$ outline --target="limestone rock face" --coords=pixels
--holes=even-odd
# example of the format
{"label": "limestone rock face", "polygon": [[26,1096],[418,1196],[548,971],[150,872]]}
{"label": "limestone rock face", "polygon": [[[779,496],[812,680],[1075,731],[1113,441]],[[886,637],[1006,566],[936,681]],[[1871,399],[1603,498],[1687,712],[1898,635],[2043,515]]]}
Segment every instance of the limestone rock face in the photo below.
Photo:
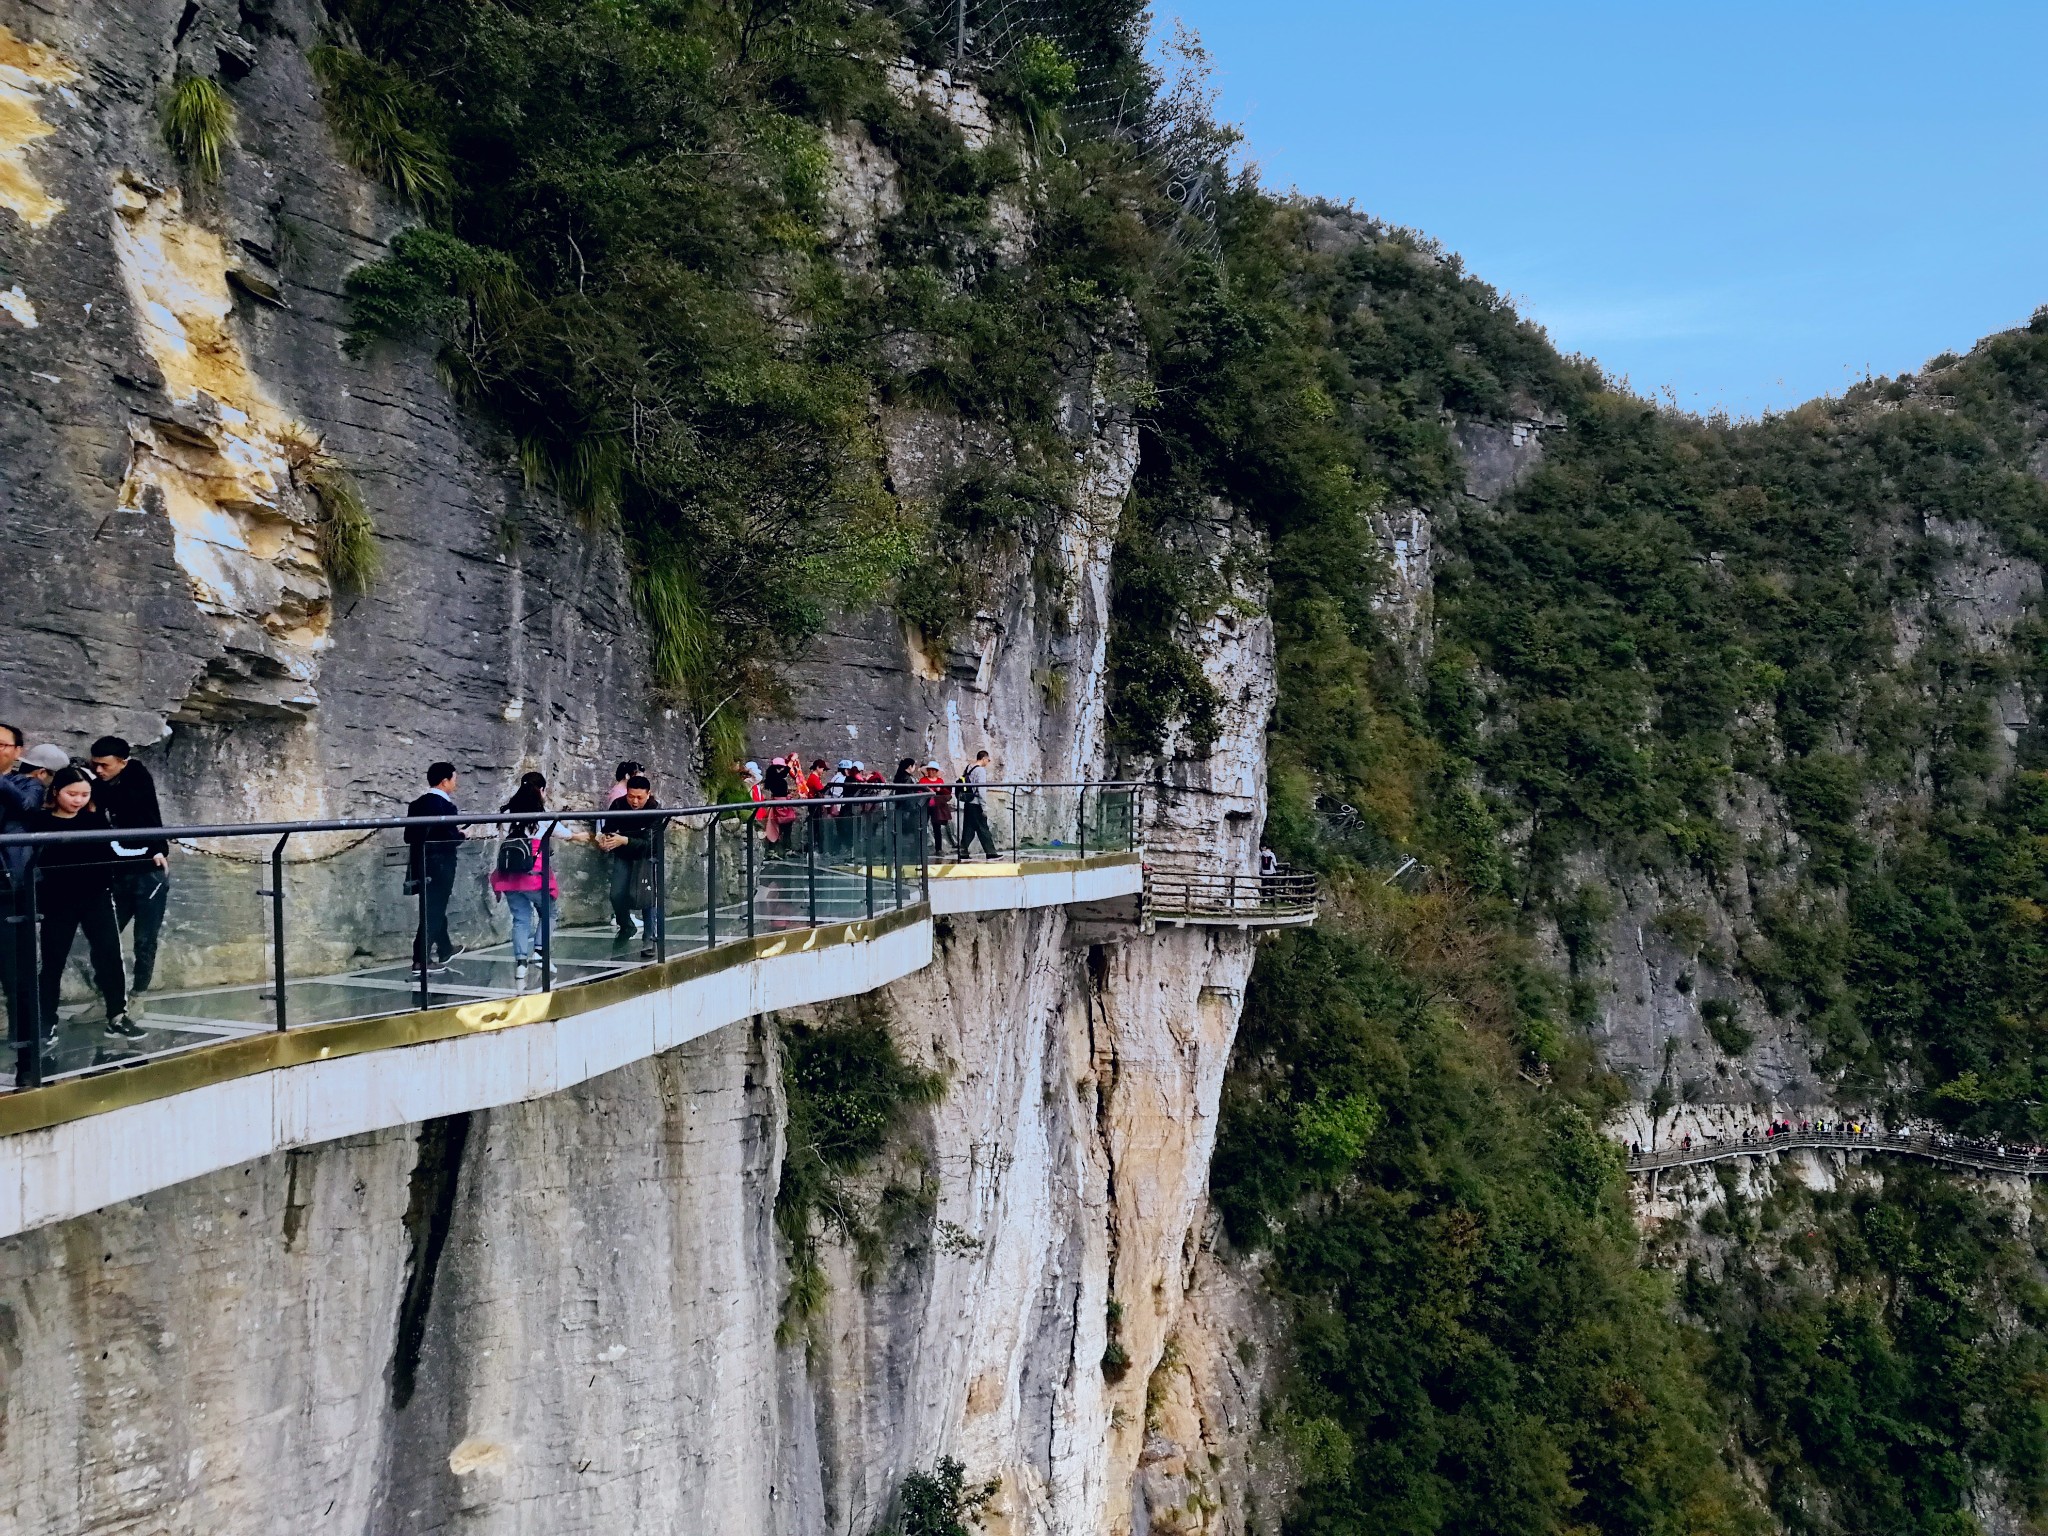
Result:
{"label": "limestone rock face", "polygon": [[[312,0],[28,4],[0,2],[0,374],[0,543],[8,552],[10,621],[0,639],[0,716],[76,752],[107,731],[143,746],[175,813],[190,820],[383,812],[415,794],[424,763],[442,755],[492,782],[540,765],[563,787],[596,790],[617,755],[687,760],[687,735],[648,691],[646,652],[616,544],[588,539],[552,500],[525,492],[504,448],[481,439],[447,396],[424,348],[381,346],[357,361],[342,352],[345,271],[380,255],[401,211],[339,162],[305,57],[327,17]],[[234,64],[235,137],[217,187],[195,186],[162,142],[158,103],[181,66],[215,73],[217,56]],[[352,473],[376,521],[383,573],[367,593],[337,591],[318,551],[319,504],[305,471],[322,454]]]}
{"label": "limestone rock face", "polygon": [[[990,1529],[1057,1536],[1164,1530],[1161,1500],[1208,1496],[1210,1445],[1244,1461],[1258,1385],[1163,1416],[1155,1383],[1232,1358],[1245,1313],[1211,1324],[1187,1297],[1209,1270],[1205,1193],[1218,1101],[1256,940],[1243,930],[1141,931],[1133,913],[1047,911],[945,920],[934,965],[874,998],[904,1051],[947,1079],[908,1146],[930,1198],[873,1265],[825,1236],[829,1298],[807,1328],[786,1329],[787,1255],[773,1219],[784,1154],[780,1019],[763,1017],[548,1099],[291,1152],[0,1243],[0,1532],[695,1532],[865,1536],[909,1473],[954,1454],[976,1480],[999,1479]],[[410,796],[420,763],[445,754],[474,777],[539,766],[570,793],[595,789],[617,755],[686,762],[690,736],[652,696],[622,557],[521,484],[411,351],[342,352],[343,275],[381,252],[398,214],[336,159],[304,58],[325,17],[312,0],[142,0],[124,7],[0,0],[0,434],[0,540],[10,552],[10,625],[0,635],[0,715],[74,749],[108,729],[153,747],[172,812],[190,818],[361,812]],[[999,778],[1094,781],[1110,769],[1104,714],[1110,552],[1138,453],[1121,352],[1104,344],[1066,382],[1058,414],[1074,453],[1073,492],[1032,548],[993,575],[989,608],[936,648],[884,613],[842,615],[791,682],[795,717],[756,732],[880,763],[994,751]],[[1213,749],[1157,765],[1185,790],[1145,802],[1155,846],[1201,867],[1251,869],[1264,812],[1264,729],[1275,687],[1265,595],[1242,578],[1227,610],[1190,638],[1226,705]],[[237,139],[217,188],[192,188],[162,146],[155,104],[194,49],[236,60]],[[368,594],[345,592],[322,563],[311,462],[325,454],[352,470],[377,520],[384,573]],[[950,417],[903,409],[879,422],[897,494],[925,498],[989,444]],[[852,130],[835,142],[838,248],[856,264],[900,196],[887,158]],[[967,84],[899,70],[896,87],[985,137],[994,120]],[[1222,508],[1190,556],[1255,571],[1259,553],[1242,519]],[[240,865],[214,881],[248,903]],[[1030,238],[1006,222],[1004,260]]]}

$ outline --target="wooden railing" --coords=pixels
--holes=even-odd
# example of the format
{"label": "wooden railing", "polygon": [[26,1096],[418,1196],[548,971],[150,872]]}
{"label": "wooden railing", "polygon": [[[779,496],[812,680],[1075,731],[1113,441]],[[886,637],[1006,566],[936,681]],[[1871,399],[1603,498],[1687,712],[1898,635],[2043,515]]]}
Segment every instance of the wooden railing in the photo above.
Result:
{"label": "wooden railing", "polygon": [[1162,920],[1257,926],[1287,926],[1314,920],[1319,894],[1315,875],[1284,868],[1273,874],[1192,872],[1147,866],[1145,894],[1147,914]]}

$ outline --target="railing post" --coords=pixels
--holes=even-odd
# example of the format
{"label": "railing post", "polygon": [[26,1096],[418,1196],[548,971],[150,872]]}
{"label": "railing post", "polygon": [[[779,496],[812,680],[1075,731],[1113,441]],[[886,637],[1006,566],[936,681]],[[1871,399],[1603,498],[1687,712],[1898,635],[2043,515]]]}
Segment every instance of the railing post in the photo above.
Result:
{"label": "railing post", "polygon": [[281,1033],[288,1028],[283,854],[291,833],[287,832],[278,838],[271,855],[272,957],[275,1029]]}
{"label": "railing post", "polygon": [[1011,806],[1012,838],[1012,862],[1021,862],[1021,850],[1018,796],[1018,791],[1013,786],[1009,792]]}
{"label": "railing post", "polygon": [[936,829],[931,820],[930,813],[932,802],[928,801],[917,806],[919,831],[918,844],[919,850],[921,899],[929,901],[929,875],[931,851],[930,844],[936,840]]}
{"label": "railing post", "polygon": [[891,834],[890,842],[894,899],[894,909],[900,910],[904,903],[901,853],[900,848],[900,823],[902,812],[902,802],[893,798],[886,802]]}
{"label": "railing post", "polygon": [[875,915],[873,852],[873,817],[865,811],[858,813],[859,819],[862,849],[861,859],[864,878],[866,916],[871,921]]}
{"label": "railing post", "polygon": [[[717,916],[719,891],[717,853],[717,829],[719,818],[714,812],[709,819],[706,855],[706,929],[707,949],[717,945]],[[751,924],[751,897],[749,897],[748,916]],[[747,878],[751,886],[751,868]]]}
{"label": "railing post", "polygon": [[656,953],[656,962],[661,963],[666,961],[666,835],[670,820],[667,816],[661,816],[654,825],[654,835],[651,840],[653,860],[652,889],[653,900],[650,913],[653,931],[651,936]]}
{"label": "railing post", "polygon": [[44,1028],[40,1015],[40,985],[35,888],[38,875],[31,864],[15,887],[7,942],[14,945],[15,996],[12,1023],[16,1038],[16,1081],[18,1087],[39,1087],[44,1079],[43,1040]]}
{"label": "railing post", "polygon": [[756,884],[757,838],[757,822],[751,812],[746,819],[745,860],[745,888],[747,893],[745,922],[747,935],[750,939],[756,936],[756,919],[753,895]]}
{"label": "railing post", "polygon": [[423,842],[412,845],[418,852],[418,875],[416,901],[417,938],[416,961],[418,982],[417,1007],[423,1010],[429,1007],[431,998],[428,976],[431,946],[427,923],[428,845]]}
{"label": "railing post", "polygon": [[806,851],[807,913],[808,921],[807,926],[814,928],[818,926],[817,893],[817,830],[819,823],[814,820],[807,823]]}
{"label": "railing post", "polygon": [[542,992],[552,990],[554,972],[552,962],[552,893],[553,887],[551,853],[551,845],[554,823],[549,821],[539,838],[540,889],[538,893],[540,979]]}
{"label": "railing post", "polygon": [[1079,857],[1085,859],[1087,855],[1087,788],[1085,784],[1081,787],[1079,799],[1078,836]]}

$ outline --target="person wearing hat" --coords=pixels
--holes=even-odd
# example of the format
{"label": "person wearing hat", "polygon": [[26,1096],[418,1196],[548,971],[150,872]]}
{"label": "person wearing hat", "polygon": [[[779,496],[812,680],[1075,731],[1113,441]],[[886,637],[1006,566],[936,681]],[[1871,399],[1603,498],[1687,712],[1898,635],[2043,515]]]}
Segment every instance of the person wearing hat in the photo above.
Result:
{"label": "person wearing hat", "polygon": [[[919,784],[931,790],[924,807],[931,827],[932,850],[935,857],[944,852],[952,832],[952,791],[939,764],[934,761],[926,764],[918,779]],[[958,851],[957,839],[953,839],[956,856]]]}
{"label": "person wearing hat", "polygon": [[[24,751],[24,733],[12,724],[0,723],[0,834],[32,831],[31,823],[43,805],[52,774],[70,765],[64,751],[48,743]],[[17,978],[32,971],[28,957],[34,940],[32,924],[0,925],[0,997],[4,997],[8,1018],[9,1039],[19,1044],[25,1036],[18,1036]],[[28,876],[33,851],[23,844],[0,848],[0,918],[13,915],[15,901]]]}

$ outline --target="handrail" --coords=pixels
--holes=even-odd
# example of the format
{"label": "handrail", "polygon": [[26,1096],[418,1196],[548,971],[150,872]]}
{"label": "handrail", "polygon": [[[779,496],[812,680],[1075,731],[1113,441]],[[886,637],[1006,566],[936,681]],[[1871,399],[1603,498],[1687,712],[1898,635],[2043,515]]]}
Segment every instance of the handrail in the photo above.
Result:
{"label": "handrail", "polygon": [[2031,1176],[2048,1175],[2048,1152],[2011,1152],[2002,1143],[1980,1145],[1927,1132],[1787,1131],[1744,1141],[1713,1140],[1687,1148],[1671,1148],[1627,1157],[1626,1170],[1634,1174],[1804,1149],[1876,1151],[1915,1156],[1985,1171],[2022,1173]]}
{"label": "handrail", "polygon": [[1156,914],[1169,917],[1301,916],[1316,912],[1321,894],[1316,875],[1286,868],[1270,873],[1165,870],[1147,866],[1145,907]]}
{"label": "handrail", "polygon": [[[631,809],[622,803],[614,808],[454,814],[430,817],[344,818],[278,822],[0,833],[0,846],[42,845],[47,843],[131,840],[143,837],[164,841],[345,831],[397,830],[412,827],[513,825],[541,822],[619,820],[630,821],[670,820],[732,813],[749,814],[774,807],[805,808],[820,805],[818,798],[792,797],[774,800],[725,802],[703,805]],[[870,805],[929,800],[936,786],[913,789],[902,785],[870,786],[876,792],[848,798]]]}
{"label": "handrail", "polygon": [[[335,997],[402,982],[417,1010],[434,1006],[436,993],[504,987],[494,961],[467,962],[451,976],[451,957],[461,951],[448,926],[461,838],[417,835],[448,830],[540,829],[521,873],[547,895],[519,911],[536,929],[525,941],[549,989],[561,954],[556,888],[564,841],[586,841],[584,830],[654,828],[633,838],[627,869],[604,863],[621,944],[637,929],[642,940],[641,960],[666,961],[676,934],[685,947],[715,948],[761,926],[818,926],[827,905],[859,907],[867,916],[929,897],[932,858],[946,829],[944,790],[954,815],[966,812],[958,785],[863,784],[840,796],[793,796],[695,805],[489,811],[140,827],[101,827],[0,833],[0,848],[51,851],[33,862],[34,878],[0,882],[0,942],[12,946],[15,978],[10,1021],[18,1087],[46,1081],[45,1037],[57,1038],[38,943],[40,890],[57,876],[56,847],[144,842],[194,847],[212,840],[268,839],[262,914],[236,929],[233,904],[216,905],[223,921],[201,923],[195,944],[267,942],[263,999],[274,1004],[271,1028],[282,1032],[311,1013],[333,1016]],[[381,899],[373,888],[357,904],[358,956],[389,955],[343,974],[293,976],[287,965],[286,853],[294,835],[359,834],[351,848],[291,862],[298,869],[339,859],[390,831],[406,833],[404,903],[399,906],[396,880]],[[1135,849],[1139,834],[1137,781],[1089,781],[1085,784],[977,785],[1010,794],[1013,854],[1021,841],[1013,808],[1022,790],[1079,790],[1078,810],[1055,798],[1055,816],[1080,851]],[[671,893],[669,830],[673,824],[703,835],[701,886],[693,876]],[[792,899],[788,864],[760,856],[757,839],[775,840],[780,828],[785,851],[801,858],[801,889]],[[127,1030],[113,981],[105,989],[111,1037]],[[203,1019],[175,1008],[168,1015],[154,1009],[143,1015],[150,1028],[178,1030],[171,1018]],[[402,968],[391,943],[413,925],[413,961]],[[575,939],[568,968],[627,965],[626,959],[596,963],[575,952],[588,936]],[[137,867],[132,860],[87,855],[84,868]],[[138,1058],[119,1054],[84,1070],[116,1070]],[[211,986],[233,990],[258,983],[214,974]],[[332,952],[334,934],[322,932],[304,954]],[[732,837],[745,842],[743,861],[736,846],[722,860],[719,843]],[[738,904],[745,919],[721,932]],[[232,1012],[216,1022],[247,1022],[244,1013]],[[506,863],[491,873],[506,876],[521,866]],[[492,891],[527,892],[492,880]],[[524,969],[512,989],[525,990]]]}

